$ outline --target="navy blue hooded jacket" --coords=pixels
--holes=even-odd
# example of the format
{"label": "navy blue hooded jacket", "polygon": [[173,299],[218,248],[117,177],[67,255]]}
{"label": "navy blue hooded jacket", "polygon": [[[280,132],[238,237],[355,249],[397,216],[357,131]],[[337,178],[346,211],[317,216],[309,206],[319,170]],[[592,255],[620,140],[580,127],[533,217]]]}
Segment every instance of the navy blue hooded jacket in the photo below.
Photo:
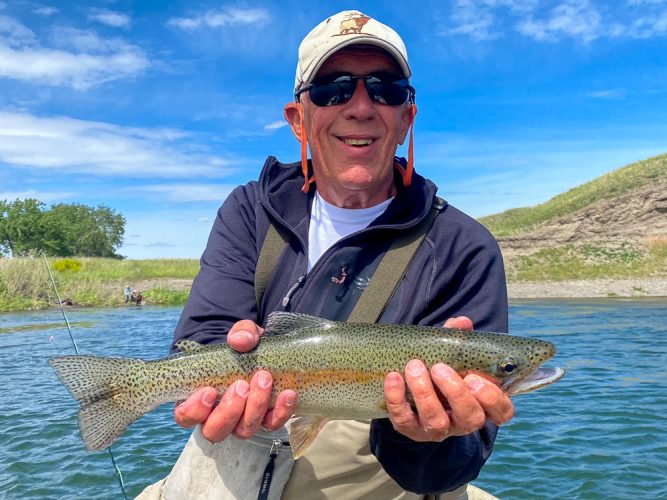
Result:
{"label": "navy blue hooded jacket", "polygon": [[[304,180],[299,163],[283,164],[269,156],[258,180],[236,188],[219,210],[201,261],[201,267],[175,332],[174,342],[187,338],[203,343],[223,342],[230,327],[238,320],[251,319],[262,326],[268,313],[277,310],[305,313],[335,320],[346,320],[393,239],[402,231],[419,223],[431,208],[436,190],[432,182],[415,174],[410,187],[404,189],[398,179],[398,193],[385,212],[366,228],[341,240],[325,252],[306,274],[309,217],[314,188],[306,195],[300,190]],[[379,322],[441,326],[449,318],[462,315],[470,318],[477,330],[507,332],[507,298],[502,258],[496,241],[482,225],[447,204],[436,219]],[[419,493],[434,493],[452,490],[476,478],[491,452],[497,429],[491,424],[467,436],[451,437],[440,443],[418,443],[396,432],[387,418],[372,421],[370,437],[370,448],[387,473],[404,489]],[[288,235],[290,239],[266,288],[258,317],[254,285],[255,266],[269,225],[269,218]],[[341,278],[344,268],[347,278],[338,284],[331,278]]]}

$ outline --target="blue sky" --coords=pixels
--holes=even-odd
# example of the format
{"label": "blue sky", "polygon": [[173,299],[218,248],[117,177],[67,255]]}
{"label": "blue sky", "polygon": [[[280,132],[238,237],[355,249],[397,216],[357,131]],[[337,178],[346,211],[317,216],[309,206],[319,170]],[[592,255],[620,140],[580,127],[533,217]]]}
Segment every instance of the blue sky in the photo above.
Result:
{"label": "blue sky", "polygon": [[119,253],[131,258],[200,257],[217,208],[232,188],[255,178],[268,154],[288,162],[299,159],[299,145],[283,122],[282,106],[291,99],[298,44],[308,31],[327,16],[353,7],[395,28],[407,44],[419,109],[415,129],[416,170],[438,183],[440,195],[475,217],[542,202],[554,195],[631,162],[667,151],[667,0],[448,0],[407,3],[380,1],[266,2],[149,1],[47,2],[0,0],[0,199],[34,197],[49,204],[60,202],[110,206],[127,217],[125,242]]}

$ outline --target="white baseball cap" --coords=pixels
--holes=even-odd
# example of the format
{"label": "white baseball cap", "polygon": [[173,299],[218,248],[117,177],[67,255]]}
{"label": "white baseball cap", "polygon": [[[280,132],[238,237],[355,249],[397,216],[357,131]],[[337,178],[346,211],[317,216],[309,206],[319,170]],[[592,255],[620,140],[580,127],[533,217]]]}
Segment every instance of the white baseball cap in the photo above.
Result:
{"label": "white baseball cap", "polygon": [[302,41],[299,48],[295,82],[295,91],[299,89],[303,84],[311,82],[324,62],[333,54],[344,47],[354,44],[360,44],[377,46],[385,50],[394,57],[406,78],[411,76],[405,44],[397,33],[393,29],[366,15],[356,10],[349,10],[340,12],[328,18],[315,27]]}

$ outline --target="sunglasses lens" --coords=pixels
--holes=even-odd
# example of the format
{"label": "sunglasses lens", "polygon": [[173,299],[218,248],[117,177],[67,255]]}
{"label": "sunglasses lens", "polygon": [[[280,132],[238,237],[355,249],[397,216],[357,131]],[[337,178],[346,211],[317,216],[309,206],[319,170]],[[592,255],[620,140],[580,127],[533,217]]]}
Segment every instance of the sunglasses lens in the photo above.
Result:
{"label": "sunglasses lens", "polygon": [[347,80],[337,79],[339,80],[330,83],[314,84],[309,91],[310,100],[317,106],[332,106],[345,103],[351,99],[356,85],[356,80],[347,79]]}
{"label": "sunglasses lens", "polygon": [[310,100],[316,105],[321,107],[332,106],[348,102],[352,97],[357,85],[357,81],[360,77],[365,80],[366,88],[370,98],[374,101],[383,104],[394,106],[404,104],[410,96],[410,88],[407,79],[392,80],[379,78],[375,76],[358,77],[346,76],[340,76],[334,80],[314,83],[310,86],[309,93]]}
{"label": "sunglasses lens", "polygon": [[403,104],[408,100],[409,94],[409,89],[405,80],[393,81],[385,81],[374,78],[370,78],[367,82],[367,90],[371,99],[379,103],[394,106]]}

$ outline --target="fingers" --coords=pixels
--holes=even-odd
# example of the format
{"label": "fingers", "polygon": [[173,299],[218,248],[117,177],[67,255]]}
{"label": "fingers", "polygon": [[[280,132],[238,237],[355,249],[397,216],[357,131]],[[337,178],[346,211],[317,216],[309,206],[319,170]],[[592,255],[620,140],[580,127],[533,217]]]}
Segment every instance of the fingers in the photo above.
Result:
{"label": "fingers", "polygon": [[233,432],[240,419],[243,414],[250,389],[250,385],[244,380],[236,380],[227,390],[218,404],[208,417],[201,425],[201,434],[208,440],[212,442],[220,442]]}
{"label": "fingers", "polygon": [[486,420],[485,410],[475,397],[470,388],[464,381],[458,373],[450,367],[441,363],[437,363],[432,367],[431,372],[434,382],[450,406],[450,412],[451,426],[449,430],[450,435],[463,435],[471,433],[477,430],[483,426]]}
{"label": "fingers", "polygon": [[444,324],[444,328],[453,328],[465,330],[473,330],[473,323],[471,319],[465,316],[458,316],[460,317],[451,318],[447,320]]}
{"label": "fingers", "polygon": [[259,430],[269,407],[271,397],[273,381],[271,374],[267,371],[259,370],[252,378],[249,386],[249,390],[245,404],[245,407],[233,431],[234,435],[242,439],[249,438]]}
{"label": "fingers", "polygon": [[[388,413],[393,426],[400,433],[416,441],[441,441],[450,436],[457,436],[469,434],[478,430],[489,420],[498,425],[505,423],[511,419],[514,413],[513,405],[509,397],[495,384],[471,373],[463,379],[453,368],[441,363],[435,364],[429,371],[420,360],[412,360],[405,367],[405,383],[400,374],[393,372],[386,376],[384,387]],[[414,402],[414,408],[409,404],[406,391],[406,383]]]}
{"label": "fingers", "polygon": [[[206,388],[198,390],[183,403],[175,408],[175,419],[181,427],[191,427],[201,423],[201,434],[211,442],[219,442],[231,434],[241,438],[248,438],[255,434],[262,426],[269,430],[274,430],[284,425],[291,416],[296,405],[296,393],[290,389],[278,395],[274,408],[269,410],[273,388],[273,380],[270,373],[259,369],[249,381],[239,380],[230,385],[216,407],[217,391],[213,388]],[[237,352],[247,352],[256,347],[264,330],[249,320],[243,320],[234,324],[227,335],[227,342]]]}
{"label": "fingers", "polygon": [[385,378],[385,397],[390,420],[395,429],[402,434],[416,441],[442,441],[449,435],[450,421],[435,391],[427,369],[421,361],[413,360],[406,365],[405,374],[405,379],[412,394],[417,413],[413,411],[406,397],[405,383],[398,373],[392,372]]}
{"label": "fingers", "polygon": [[277,398],[274,408],[269,410],[266,414],[261,426],[267,430],[272,431],[284,426],[289,419],[293,414],[296,406],[297,396],[293,390],[287,390],[280,393]]}
{"label": "fingers", "polygon": [[228,388],[219,403],[202,424],[201,429],[202,435],[211,442],[218,442],[223,440],[232,433],[238,438],[245,439],[251,437],[262,427],[268,430],[275,430],[283,426],[292,415],[295,407],[297,397],[295,391],[289,390],[281,392],[278,396],[274,407],[269,410],[273,387],[273,380],[269,372],[261,370],[254,374],[249,384],[244,380],[238,380]]}
{"label": "fingers", "polygon": [[231,328],[227,335],[227,342],[233,349],[239,352],[247,352],[255,348],[259,341],[260,335],[263,334],[263,329],[250,320],[242,320],[235,323]]}
{"label": "fingers", "polygon": [[487,418],[497,425],[501,425],[509,421],[514,416],[514,407],[510,397],[506,394],[496,385],[474,374],[470,374],[463,379],[470,389],[472,393],[484,410]]}
{"label": "fingers", "polygon": [[406,393],[405,383],[402,376],[396,372],[391,372],[385,377],[384,387],[385,399],[390,420],[397,431],[411,438],[414,433],[413,431],[419,427],[419,420],[407,400]]}
{"label": "fingers", "polygon": [[195,392],[182,403],[175,406],[174,415],[176,421],[178,425],[184,428],[190,428],[204,421],[210,414],[216,401],[218,395],[217,390],[211,387],[205,387]]}

